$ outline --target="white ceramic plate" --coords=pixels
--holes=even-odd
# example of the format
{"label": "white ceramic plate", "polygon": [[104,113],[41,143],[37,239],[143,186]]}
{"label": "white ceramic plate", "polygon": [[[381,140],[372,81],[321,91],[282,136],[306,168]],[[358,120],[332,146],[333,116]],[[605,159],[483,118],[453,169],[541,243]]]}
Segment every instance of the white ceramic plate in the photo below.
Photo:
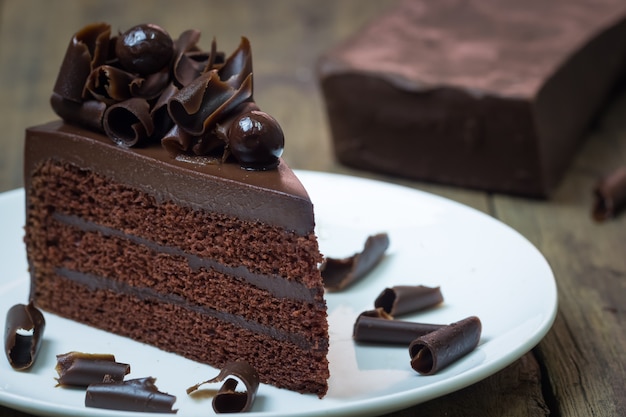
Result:
{"label": "white ceramic plate", "polygon": [[[323,399],[261,385],[251,416],[373,416],[401,409],[457,390],[483,379],[508,365],[535,346],[550,328],[556,314],[557,296],[555,282],[549,265],[537,249],[515,231],[485,214],[451,201],[404,187],[346,176],[300,171],[299,175],[314,201],[321,249],[326,256],[345,257],[361,250],[368,235],[379,232],[388,232],[391,243],[387,256],[369,276],[343,292],[328,295],[331,346],[329,356],[331,372],[328,395]],[[159,390],[177,395],[178,416],[205,416],[213,413],[210,398],[200,401],[189,398],[184,392],[187,387],[216,375],[216,370],[136,342],[84,326],[47,313],[44,345],[35,366],[28,372],[14,372],[4,358],[0,358],[0,404],[38,415],[63,416],[98,416],[147,415],[84,408],[84,391],[55,387],[55,355],[72,350],[116,354],[116,360],[132,364],[130,377],[154,376]],[[475,314],[482,320],[483,328],[480,344],[474,352],[434,376],[420,376],[410,368],[408,348],[355,345],[350,337],[356,314],[373,307],[373,301],[385,287],[399,284],[420,284],[441,287],[445,301],[441,307],[402,319],[434,323],[449,323]],[[27,301],[29,285],[23,243],[23,190],[0,194],[0,314],[2,318],[10,306]]]}

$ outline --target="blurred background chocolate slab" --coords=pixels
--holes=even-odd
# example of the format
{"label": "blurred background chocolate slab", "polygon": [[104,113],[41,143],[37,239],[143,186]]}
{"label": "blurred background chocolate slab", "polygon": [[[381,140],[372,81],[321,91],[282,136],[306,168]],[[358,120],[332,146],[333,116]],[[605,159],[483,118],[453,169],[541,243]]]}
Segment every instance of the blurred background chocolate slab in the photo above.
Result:
{"label": "blurred background chocolate slab", "polygon": [[548,197],[559,182],[596,116],[603,110],[618,82],[626,78],[626,2],[613,0],[597,1],[513,1],[489,0],[471,1],[449,0],[437,1],[414,0],[401,2],[348,39],[327,51],[319,60],[318,71],[330,126],[335,155],[346,166],[413,179],[530,197]]}

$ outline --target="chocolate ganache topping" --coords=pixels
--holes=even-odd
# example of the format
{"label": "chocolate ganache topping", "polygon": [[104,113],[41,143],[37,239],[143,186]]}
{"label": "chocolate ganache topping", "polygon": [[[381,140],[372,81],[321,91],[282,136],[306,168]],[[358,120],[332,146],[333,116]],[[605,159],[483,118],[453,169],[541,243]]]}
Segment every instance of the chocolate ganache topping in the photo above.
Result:
{"label": "chocolate ganache topping", "polygon": [[243,36],[237,49],[229,56],[217,51],[216,40],[212,41],[210,51],[203,51],[198,46],[200,31],[186,30],[174,41],[164,29],[152,24],[141,24],[117,35],[111,35],[111,26],[105,23],[94,23],[84,27],[73,36],[66,52],[51,98],[52,109],[64,120],[105,134],[122,147],[144,146],[159,141],[174,158],[180,155],[215,156],[225,163],[232,155],[244,169],[261,170],[272,169],[277,166],[284,147],[284,137],[281,127],[273,117],[259,109],[253,98],[253,83],[251,50],[249,40]]}

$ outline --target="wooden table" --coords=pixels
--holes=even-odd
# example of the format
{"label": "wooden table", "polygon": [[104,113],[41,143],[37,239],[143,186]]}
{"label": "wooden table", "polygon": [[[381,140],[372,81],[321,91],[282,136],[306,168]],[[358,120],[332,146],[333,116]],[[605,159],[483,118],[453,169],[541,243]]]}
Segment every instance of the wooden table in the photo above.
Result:
{"label": "wooden table", "polygon": [[[122,30],[138,23],[149,22],[160,24],[175,35],[188,28],[199,28],[204,34],[202,45],[206,48],[214,34],[222,50],[233,51],[241,35],[249,36],[253,46],[255,73],[255,97],[260,106],[281,121],[288,141],[284,157],[293,168],[349,174],[394,182],[450,198],[488,213],[522,233],[546,256],[558,281],[559,311],[553,328],[539,345],[510,366],[481,382],[446,396],[390,415],[395,416],[626,416],[626,306],[626,215],[600,225],[590,219],[591,189],[599,175],[626,163],[626,90],[619,93],[592,130],[551,200],[540,201],[397,179],[348,169],[334,161],[328,127],[314,69],[316,57],[390,5],[393,1],[344,0],[290,1],[152,1],[130,2],[125,0],[93,1],[2,0],[0,4],[0,127],[0,192],[22,186],[22,145],[24,128],[55,118],[47,101],[70,36],[79,28],[92,21],[105,21]],[[0,407],[0,416],[27,416],[22,413]]]}

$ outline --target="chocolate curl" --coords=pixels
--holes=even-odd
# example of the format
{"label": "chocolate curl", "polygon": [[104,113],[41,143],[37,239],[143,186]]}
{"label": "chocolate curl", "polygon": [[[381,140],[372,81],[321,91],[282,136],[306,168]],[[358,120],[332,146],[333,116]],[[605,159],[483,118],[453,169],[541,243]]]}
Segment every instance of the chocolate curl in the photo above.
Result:
{"label": "chocolate curl", "polygon": [[108,105],[123,101],[132,97],[131,86],[135,82],[134,90],[138,90],[137,83],[138,83],[136,75],[113,66],[107,65],[101,65],[93,70],[89,75],[86,82],[85,87],[95,98],[104,102]]}
{"label": "chocolate curl", "polygon": [[53,90],[57,94],[65,99],[80,103],[85,97],[86,92],[85,87],[86,80],[93,69],[105,62],[109,52],[110,40],[110,25],[103,23],[97,23],[88,25],[74,35],[69,44],[56,81]]}
{"label": "chocolate curl", "polygon": [[386,288],[376,299],[374,303],[375,307],[384,309],[389,314],[393,316],[397,316],[422,310],[434,306],[443,302],[443,297],[439,287],[428,287],[420,285],[418,286],[395,286],[391,288]]}
{"label": "chocolate curl", "polygon": [[159,71],[149,74],[144,78],[140,77],[136,77],[129,83],[129,90],[132,97],[137,97],[144,98],[147,100],[151,100],[159,97],[170,82],[170,70],[168,66],[166,66]]}
{"label": "chocolate curl", "polygon": [[130,364],[116,362],[114,355],[106,354],[91,354],[71,351],[65,354],[57,355],[57,364],[55,368],[59,376],[57,379],[58,385],[71,386],[86,387],[93,383],[112,382],[122,382],[126,374],[130,373]]}
{"label": "chocolate curl", "polygon": [[167,132],[161,140],[162,145],[172,157],[175,157],[190,150],[196,139],[195,137],[182,130],[178,125],[174,124],[171,129]]}
{"label": "chocolate curl", "polygon": [[[197,384],[187,389],[187,394],[191,394],[197,390],[202,385],[209,383],[220,382],[227,379],[213,399],[213,408],[216,413],[246,412],[250,410],[255,399],[259,384],[259,378],[258,371],[245,361],[229,362],[223,367],[218,375],[211,379]],[[246,392],[238,392],[234,390],[238,384],[236,380],[231,378],[226,378],[233,375],[242,381],[246,388]]]}
{"label": "chocolate curl", "polygon": [[411,367],[420,374],[426,375],[430,375],[434,374],[475,349],[479,341],[482,328],[480,320],[474,315],[463,320],[450,324],[416,339],[411,342],[409,346],[409,352],[411,360]]}
{"label": "chocolate curl", "polygon": [[130,147],[145,143],[150,138],[154,131],[154,126],[153,121],[150,115],[150,108],[148,103],[145,99],[137,98],[132,98],[111,106],[106,111],[104,115],[103,126],[106,133],[113,141],[119,145],[126,147]]}
{"label": "chocolate curl", "polygon": [[50,100],[52,108],[58,116],[69,123],[80,125],[98,132],[103,132],[103,120],[106,109],[106,104],[100,101],[92,99],[81,102],[77,102],[67,99],[56,93],[53,93]]}
{"label": "chocolate curl", "polygon": [[[229,56],[224,64],[218,71],[221,80],[225,81],[234,88],[239,88],[244,82],[252,73],[252,58],[251,47],[249,41],[246,37],[242,37],[238,48]],[[253,88],[251,83],[251,89]]]}
{"label": "chocolate curl", "polygon": [[359,280],[372,270],[382,258],[389,245],[389,236],[385,233],[380,233],[375,235],[369,236],[366,241],[362,252],[357,253],[350,257],[342,259],[326,258],[321,267],[321,272],[325,288],[329,291],[339,291]]}
{"label": "chocolate curl", "polygon": [[593,193],[595,198],[592,213],[592,218],[600,223],[616,216],[620,210],[626,207],[626,166],[617,169],[598,181],[594,188]]}
{"label": "chocolate curl", "polygon": [[201,136],[214,127],[216,123],[239,105],[252,98],[252,73],[248,76],[239,88],[235,89],[220,79],[215,69],[197,78],[170,99],[168,103],[168,110],[172,120],[193,136]]}
{"label": "chocolate curl", "polygon": [[370,316],[362,313],[356,320],[353,331],[353,339],[357,342],[363,342],[387,344],[399,344],[408,345],[418,337],[425,335],[441,328],[443,325],[410,322]]}
{"label": "chocolate curl", "polygon": [[201,74],[205,69],[208,61],[210,57],[204,52],[200,51],[197,45],[201,35],[198,30],[190,29],[183,32],[174,43],[173,76],[177,86],[180,87],[187,85]]}
{"label": "chocolate curl", "polygon": [[21,371],[29,369],[35,362],[41,346],[45,324],[45,320],[42,313],[31,302],[27,305],[19,304],[12,306],[7,313],[4,339],[5,345],[5,352],[9,362],[13,369]]}
{"label": "chocolate curl", "polygon": [[85,402],[85,406],[89,407],[106,409],[128,411],[160,413],[177,413],[172,408],[176,400],[175,396],[165,393],[159,391],[155,385],[156,378],[151,377],[136,379],[121,382],[99,383],[89,385],[86,391]]}
{"label": "chocolate curl", "polygon": [[180,90],[172,83],[171,83],[163,89],[158,99],[152,106],[150,116],[154,124],[154,132],[152,137],[157,138],[162,138],[171,130],[174,125],[173,121],[170,117],[167,108],[167,101]]}

